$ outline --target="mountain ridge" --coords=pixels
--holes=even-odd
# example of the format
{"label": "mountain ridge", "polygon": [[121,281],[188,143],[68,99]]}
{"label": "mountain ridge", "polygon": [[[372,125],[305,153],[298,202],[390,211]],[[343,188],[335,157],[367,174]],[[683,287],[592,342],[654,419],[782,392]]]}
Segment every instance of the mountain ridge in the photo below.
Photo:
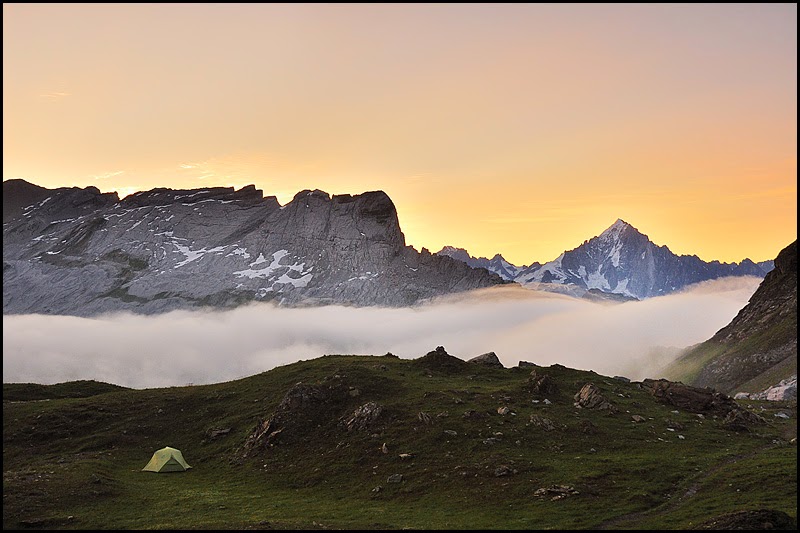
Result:
{"label": "mountain ridge", "polygon": [[[676,255],[665,245],[657,245],[632,225],[622,219],[618,219],[599,235],[586,240],[580,245],[564,252],[555,259],[543,264],[535,263],[526,267],[516,267],[517,273],[510,279],[525,286],[541,289],[565,292],[580,296],[593,289],[632,298],[641,299],[675,292],[690,284],[720,277],[748,275],[763,277],[771,265],[769,260],[758,265],[748,258],[738,263],[725,263],[715,260],[707,262],[694,255]],[[473,258],[464,262],[471,265],[489,269],[508,279],[495,266]],[[464,249],[454,254],[451,247],[446,247],[438,253],[452,256],[458,259],[471,258]]]}
{"label": "mountain ridge", "polygon": [[[123,310],[151,313],[206,306],[231,307],[254,301],[271,301],[281,305],[313,305],[328,304],[406,306],[440,295],[500,284],[504,281],[490,272],[471,269],[463,263],[406,245],[393,202],[384,191],[334,195],[318,190],[302,190],[285,206],[252,185],[235,190],[232,186],[179,190],[160,188],[138,192],[119,200],[117,193],[101,193],[96,187],[51,189],[47,197],[23,208],[3,226],[3,313],[29,313],[94,315],[102,312]],[[42,190],[23,186],[24,191],[41,197]],[[3,184],[20,189],[20,183]]]}

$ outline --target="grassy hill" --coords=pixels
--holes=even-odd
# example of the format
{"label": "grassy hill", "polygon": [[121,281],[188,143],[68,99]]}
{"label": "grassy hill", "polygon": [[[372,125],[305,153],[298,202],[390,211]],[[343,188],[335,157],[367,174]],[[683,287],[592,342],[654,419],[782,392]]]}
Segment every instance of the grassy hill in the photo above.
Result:
{"label": "grassy hill", "polygon": [[[3,422],[3,528],[110,529],[593,529],[678,529],[694,527],[727,513],[771,509],[797,517],[796,446],[796,404],[748,402],[766,421],[736,431],[720,415],[696,413],[658,402],[646,386],[560,366],[501,369],[482,366],[433,353],[413,361],[388,356],[329,356],[287,365],[241,380],[210,385],[137,390],[98,387],[91,396],[44,399],[35,384],[27,402],[21,385],[4,385]],[[140,472],[154,451],[167,445],[180,449],[192,469],[184,473],[158,474]],[[595,384],[611,409],[575,408],[573,396],[587,383]],[[257,428],[268,428],[264,438],[254,439]],[[778,410],[790,414],[789,420],[773,416]],[[6,390],[13,387],[16,401],[10,401]]]}

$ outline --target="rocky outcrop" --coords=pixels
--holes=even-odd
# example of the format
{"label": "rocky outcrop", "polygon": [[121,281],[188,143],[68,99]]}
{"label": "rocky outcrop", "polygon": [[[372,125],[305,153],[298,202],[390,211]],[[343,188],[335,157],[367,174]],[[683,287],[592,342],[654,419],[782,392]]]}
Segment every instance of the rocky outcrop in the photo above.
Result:
{"label": "rocky outcrop", "polygon": [[603,396],[599,388],[591,383],[587,383],[574,395],[574,403],[575,407],[598,410],[603,410],[613,412],[617,409]]}
{"label": "rocky outcrop", "polygon": [[[265,196],[252,185],[238,190],[222,187],[190,190],[154,189],[119,199],[115,193],[102,193],[94,187],[45,189],[4,182],[4,216],[10,215],[3,227],[3,313],[38,313],[89,316],[109,311],[127,310],[145,314],[197,307],[232,307],[252,301],[270,301],[285,307],[328,304],[399,306],[412,305],[436,296],[501,284],[503,279],[482,269],[473,269],[459,261],[407,247],[392,200],[381,190],[355,195],[332,195],[319,190],[303,190],[282,207],[274,196]],[[6,200],[5,189],[23,190]],[[21,208],[15,207],[34,198],[42,200]]]}
{"label": "rocky outcrop", "polygon": [[535,370],[533,369],[528,380],[530,390],[534,395],[541,396],[553,396],[557,394],[559,389],[554,379],[546,374],[540,374]]}
{"label": "rocky outcrop", "polygon": [[658,380],[646,379],[641,383],[643,387],[650,390],[651,394],[661,403],[693,413],[723,417],[723,425],[729,429],[737,431],[749,430],[752,426],[766,423],[762,417],[743,408],[731,397],[712,389],[695,387],[663,379]]}
{"label": "rocky outcrop", "polygon": [[733,398],[709,388],[699,388],[663,379],[655,380],[646,378],[642,383],[643,387],[650,390],[651,394],[660,402],[693,413],[725,415],[730,411],[739,407]]}
{"label": "rocky outcrop", "polygon": [[319,423],[330,419],[330,413],[348,397],[346,388],[340,383],[329,385],[311,385],[297,382],[285,395],[274,412],[268,419],[259,421],[246,439],[237,455],[242,458],[250,457],[280,441],[289,443],[303,438],[312,430],[318,427]]}
{"label": "rocky outcrop", "polygon": [[341,423],[348,431],[369,429],[376,422],[383,412],[383,407],[375,402],[369,402],[360,406],[350,415],[342,420]]}
{"label": "rocky outcrop", "polygon": [[438,346],[436,349],[413,361],[414,366],[429,371],[433,371],[445,373],[460,373],[466,371],[469,366],[465,361],[447,353],[444,347]]}

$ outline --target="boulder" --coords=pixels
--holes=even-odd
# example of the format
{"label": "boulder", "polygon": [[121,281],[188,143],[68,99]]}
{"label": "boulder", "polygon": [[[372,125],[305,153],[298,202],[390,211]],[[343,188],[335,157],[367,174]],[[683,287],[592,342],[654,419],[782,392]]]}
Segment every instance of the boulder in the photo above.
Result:
{"label": "boulder", "polygon": [[494,368],[505,368],[503,364],[500,361],[495,352],[488,352],[470,359],[466,362],[477,364],[483,366]]}
{"label": "boulder", "polygon": [[579,408],[582,408],[598,410],[615,411],[614,406],[608,401],[603,396],[598,388],[593,383],[586,383],[574,396],[575,401],[574,405]]}

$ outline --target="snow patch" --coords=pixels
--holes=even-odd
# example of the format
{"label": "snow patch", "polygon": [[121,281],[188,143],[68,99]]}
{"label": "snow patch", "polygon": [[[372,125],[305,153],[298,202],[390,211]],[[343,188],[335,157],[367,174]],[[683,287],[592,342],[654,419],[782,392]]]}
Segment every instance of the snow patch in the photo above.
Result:
{"label": "snow patch", "polygon": [[306,287],[309,282],[313,278],[312,274],[308,274],[304,275],[299,278],[292,278],[288,276],[288,273],[284,273],[275,283],[291,284],[296,288]]}
{"label": "snow patch", "polygon": [[228,257],[232,255],[239,255],[246,259],[250,258],[250,254],[248,253],[247,252],[245,248],[238,247],[232,251],[225,256]]}
{"label": "snow patch", "polygon": [[174,268],[178,268],[183,266],[200,258],[207,253],[211,253],[224,250],[224,247],[216,247],[208,250],[204,248],[197,250],[191,250],[188,246],[184,246],[172,241],[172,243],[179,252],[186,256],[186,259],[175,265]]}
{"label": "snow patch", "polygon": [[272,254],[273,260],[268,266],[258,269],[253,269],[252,267],[268,262],[261,252],[258,257],[254,262],[250,264],[250,268],[245,270],[232,272],[239,277],[258,278],[268,278],[276,270],[282,267],[287,267],[284,265],[280,265],[280,260],[290,253],[286,250],[280,250]]}

